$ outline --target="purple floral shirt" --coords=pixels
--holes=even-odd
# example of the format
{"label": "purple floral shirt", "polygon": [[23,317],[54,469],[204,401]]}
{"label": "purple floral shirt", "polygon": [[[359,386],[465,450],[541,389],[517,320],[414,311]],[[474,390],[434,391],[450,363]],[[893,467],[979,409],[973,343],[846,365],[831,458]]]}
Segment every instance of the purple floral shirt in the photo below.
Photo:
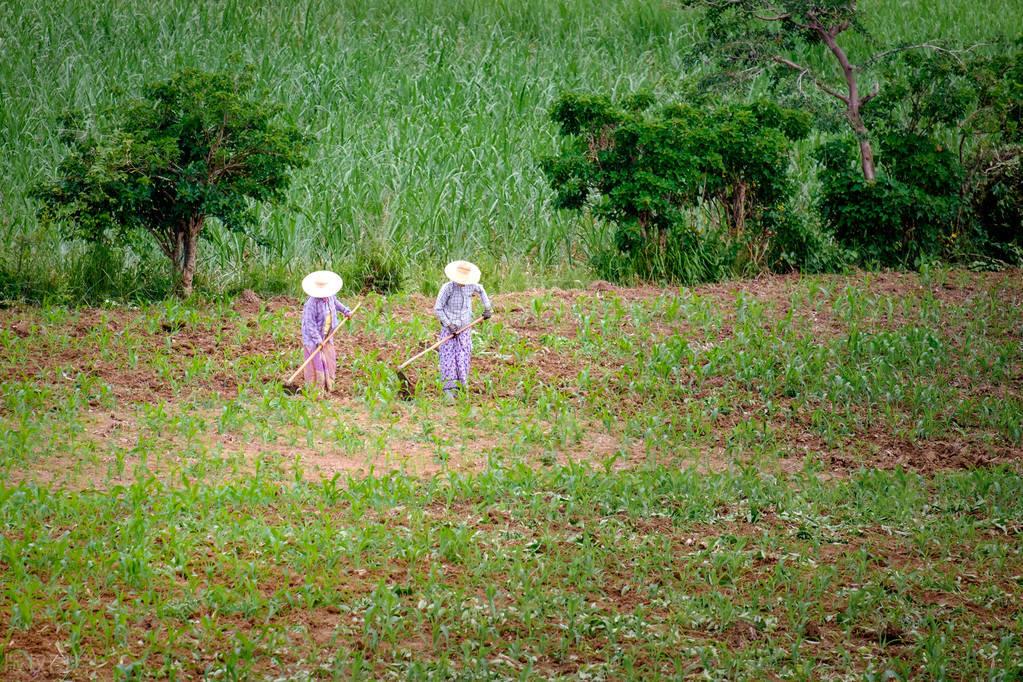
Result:
{"label": "purple floral shirt", "polygon": [[[309,297],[304,306],[302,317],[302,340],[304,345],[308,347],[315,347],[322,341],[325,335],[325,329],[336,327],[339,322],[336,313],[340,312],[346,316],[350,314],[351,310],[339,301],[335,295],[327,298],[319,298]],[[330,328],[326,327],[330,319]]]}
{"label": "purple floral shirt", "polygon": [[472,298],[474,294],[479,296],[486,311],[492,311],[491,302],[484,288],[480,284],[462,285],[453,282],[448,282],[440,289],[434,308],[435,315],[444,327],[464,327],[472,321]]}

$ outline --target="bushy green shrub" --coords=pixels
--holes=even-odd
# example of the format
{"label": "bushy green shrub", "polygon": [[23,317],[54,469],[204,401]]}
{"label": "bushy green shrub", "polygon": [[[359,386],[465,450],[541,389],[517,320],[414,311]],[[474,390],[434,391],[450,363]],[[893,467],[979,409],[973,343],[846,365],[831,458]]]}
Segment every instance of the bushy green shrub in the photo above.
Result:
{"label": "bushy green shrub", "polygon": [[971,74],[978,93],[977,125],[983,138],[966,163],[968,171],[965,194],[969,197],[982,234],[995,254],[1018,261],[1023,244],[1023,38],[1019,38],[1011,49],[1002,50]]}
{"label": "bushy green shrub", "polygon": [[608,243],[590,253],[590,267],[599,278],[620,283],[659,281],[685,285],[722,280],[734,273],[734,265],[738,257],[738,245],[719,230],[713,229],[700,233],[696,229],[683,225],[671,227],[666,234],[663,245],[650,241],[637,242],[631,250],[623,250],[619,243]]}
{"label": "bushy green shrub", "polygon": [[13,301],[22,301],[34,303],[41,303],[51,299],[56,292],[60,298],[64,293],[64,287],[65,275],[50,269],[42,268],[34,264],[30,267],[16,268],[7,263],[0,263],[0,301],[6,302]]}
{"label": "bushy green shrub", "polygon": [[[976,50],[928,49],[899,52],[886,69],[887,87],[865,108],[865,118],[880,138],[880,164],[887,172],[873,188],[829,174],[821,201],[822,213],[841,239],[855,246],[864,257],[886,264],[905,264],[943,251],[945,257],[974,258],[1015,253],[1023,220],[1023,184],[1020,177],[1020,159],[1023,152],[1023,41]],[[851,225],[852,219],[876,218],[878,229],[872,233],[867,224]]]}
{"label": "bushy green shrub", "polygon": [[805,212],[790,209],[785,203],[766,211],[763,217],[765,228],[770,233],[768,259],[772,269],[777,272],[798,271],[808,273],[838,272],[844,269],[851,260],[850,254],[837,243],[832,235],[824,229]]}
{"label": "bushy green shrub", "polygon": [[34,267],[16,269],[9,263],[0,263],[0,300],[18,300],[35,303],[99,304],[107,301],[148,302],[165,298],[173,292],[174,281],[159,256],[143,245],[117,245],[101,242],[80,244],[63,254],[61,269]]}
{"label": "bushy green shrub", "polygon": [[996,251],[1004,251],[1007,245],[1023,246],[1023,149],[1016,148],[1009,152],[1001,154],[993,153],[986,158],[989,164],[989,169],[973,189],[971,198],[974,209],[980,218],[984,233]]}
{"label": "bushy green shrub", "polygon": [[823,146],[816,154],[823,165],[819,210],[823,223],[833,231],[840,244],[852,251],[853,258],[862,264],[890,267],[906,267],[938,258],[955,231],[961,202],[958,192],[958,178],[962,175],[955,156],[946,152],[932,142],[916,136],[886,137],[886,155],[874,182],[867,181],[854,167],[855,140],[843,138]]}
{"label": "bushy green shrub", "polygon": [[75,303],[97,303],[109,300],[145,302],[163,299],[173,293],[174,281],[157,255],[143,245],[135,249],[128,246],[97,242],[86,244],[70,258],[63,287],[62,298]]}
{"label": "bushy green shrub", "polygon": [[652,97],[636,95],[618,105],[604,95],[565,95],[555,105],[551,113],[565,137],[560,155],[543,160],[543,169],[555,191],[557,207],[585,211],[614,226],[613,243],[596,250],[593,266],[601,276],[618,281],[630,278],[690,282],[719,278],[728,269],[742,272],[769,267],[771,213],[790,198],[794,187],[789,175],[791,144],[809,133],[809,118],[804,114],[769,102],[701,108],[684,103],[655,108]]}
{"label": "bushy green shrub", "polygon": [[294,267],[281,261],[261,262],[257,261],[245,268],[232,283],[223,290],[224,295],[230,298],[247,290],[251,290],[262,296],[288,295],[301,296],[300,282],[306,271],[296,271]]}
{"label": "bushy green shrub", "polygon": [[401,291],[405,285],[406,271],[405,263],[396,248],[371,241],[367,241],[357,247],[351,261],[343,268],[341,273],[346,282],[346,290],[366,292],[374,292],[385,295]]}

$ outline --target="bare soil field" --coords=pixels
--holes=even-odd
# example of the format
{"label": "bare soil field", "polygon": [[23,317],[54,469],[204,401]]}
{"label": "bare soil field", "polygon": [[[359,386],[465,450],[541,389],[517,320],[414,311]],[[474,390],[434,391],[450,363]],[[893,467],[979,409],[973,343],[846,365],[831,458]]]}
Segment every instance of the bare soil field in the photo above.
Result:
{"label": "bare soil field", "polygon": [[495,317],[476,334],[472,389],[452,406],[441,403],[432,356],[416,365],[413,399],[400,401],[393,367],[436,337],[431,300],[421,296],[358,297],[364,308],[338,338],[339,372],[335,393],[286,395],[281,383],[298,361],[299,300],[245,295],[233,301],[87,309],[11,307],[0,310],[0,420],[0,670],[4,679],[428,679],[792,678],[797,679],[1014,679],[1023,673],[1023,556],[1023,278],[1020,273],[937,272],[766,279],[689,288],[622,288],[599,282],[586,289],[497,294]]}

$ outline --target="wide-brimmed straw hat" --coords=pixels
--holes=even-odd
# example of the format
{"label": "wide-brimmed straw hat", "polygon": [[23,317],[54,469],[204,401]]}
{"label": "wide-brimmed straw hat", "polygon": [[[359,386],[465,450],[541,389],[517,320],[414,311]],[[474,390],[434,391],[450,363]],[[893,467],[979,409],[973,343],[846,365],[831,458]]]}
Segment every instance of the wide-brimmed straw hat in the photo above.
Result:
{"label": "wide-brimmed straw hat", "polygon": [[302,282],[302,288],[307,295],[317,298],[324,298],[332,296],[341,290],[343,282],[341,277],[337,274],[331,271],[315,271],[306,276]]}
{"label": "wide-brimmed straw hat", "polygon": [[462,260],[457,260],[449,263],[444,270],[445,275],[452,281],[462,285],[477,284],[481,276],[481,271],[477,266],[470,262]]}

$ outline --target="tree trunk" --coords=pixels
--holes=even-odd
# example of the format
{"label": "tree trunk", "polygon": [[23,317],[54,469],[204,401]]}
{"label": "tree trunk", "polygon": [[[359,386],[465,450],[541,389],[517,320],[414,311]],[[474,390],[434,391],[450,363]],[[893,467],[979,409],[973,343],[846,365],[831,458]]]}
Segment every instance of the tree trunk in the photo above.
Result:
{"label": "tree trunk", "polygon": [[851,88],[849,103],[847,111],[847,117],[853,130],[857,137],[860,149],[862,171],[866,180],[873,183],[876,175],[873,154],[868,131],[860,115],[860,98],[853,99],[853,92]]}
{"label": "tree trunk", "polygon": [[875,168],[871,144],[867,137],[860,137],[859,142],[861,157],[861,165],[864,176],[869,182],[873,182],[876,177]]}
{"label": "tree trunk", "polygon": [[175,227],[173,239],[173,252],[171,256],[174,273],[179,277],[181,272],[184,260],[184,254],[185,244],[184,240],[185,226],[181,225]]}
{"label": "tree trunk", "polygon": [[874,95],[869,95],[865,98],[859,93],[856,75],[856,67],[852,65],[844,51],[837,43],[835,36],[846,28],[846,24],[830,29],[814,26],[823,41],[836,58],[841,66],[847,87],[848,95],[842,98],[846,105],[846,116],[859,142],[862,172],[866,180],[873,182],[876,176],[872,148],[869,138],[869,132],[863,122],[860,111],[862,105]]}
{"label": "tree trunk", "polygon": [[745,223],[745,207],[747,191],[747,186],[745,182],[737,181],[731,200],[730,217],[731,226],[729,226],[732,238],[737,238],[743,234]]}
{"label": "tree trunk", "polygon": [[191,218],[188,224],[187,229],[184,235],[185,249],[181,272],[181,292],[184,297],[191,296],[193,289],[193,283],[196,265],[198,239],[204,220],[202,216]]}
{"label": "tree trunk", "polygon": [[196,264],[198,240],[204,221],[204,216],[198,216],[190,219],[179,226],[176,232],[174,266],[178,279],[178,287],[179,293],[183,298],[192,295]]}

